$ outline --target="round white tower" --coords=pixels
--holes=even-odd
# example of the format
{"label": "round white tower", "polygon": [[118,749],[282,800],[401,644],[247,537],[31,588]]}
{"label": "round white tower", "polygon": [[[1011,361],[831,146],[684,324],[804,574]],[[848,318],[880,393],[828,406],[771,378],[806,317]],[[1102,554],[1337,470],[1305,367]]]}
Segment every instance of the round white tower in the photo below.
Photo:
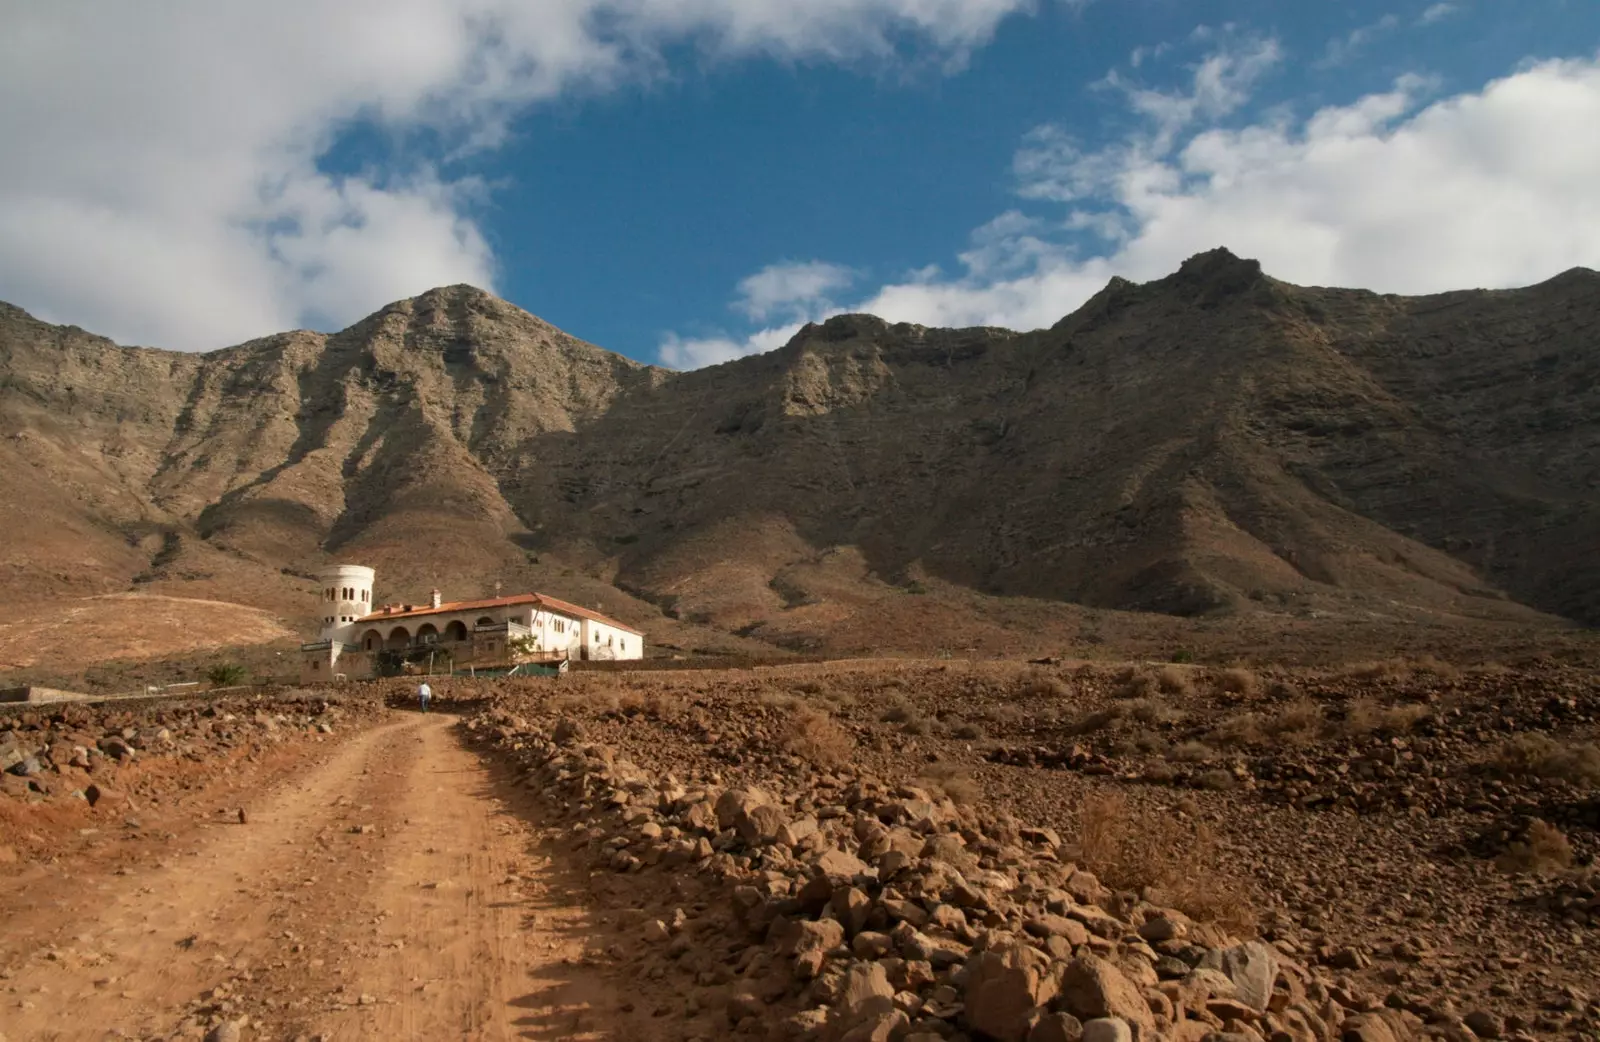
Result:
{"label": "round white tower", "polygon": [[341,564],[326,567],[317,572],[320,583],[321,639],[353,642],[354,620],[373,612],[372,594],[375,572],[373,568],[357,565]]}

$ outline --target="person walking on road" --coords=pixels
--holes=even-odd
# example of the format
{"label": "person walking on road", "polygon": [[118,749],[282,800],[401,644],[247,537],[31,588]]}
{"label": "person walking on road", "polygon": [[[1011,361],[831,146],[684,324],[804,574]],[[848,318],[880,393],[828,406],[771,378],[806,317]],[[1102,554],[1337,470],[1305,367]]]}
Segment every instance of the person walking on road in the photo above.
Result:
{"label": "person walking on road", "polygon": [[418,691],[421,709],[423,713],[427,713],[432,694],[430,686],[426,681],[420,684]]}

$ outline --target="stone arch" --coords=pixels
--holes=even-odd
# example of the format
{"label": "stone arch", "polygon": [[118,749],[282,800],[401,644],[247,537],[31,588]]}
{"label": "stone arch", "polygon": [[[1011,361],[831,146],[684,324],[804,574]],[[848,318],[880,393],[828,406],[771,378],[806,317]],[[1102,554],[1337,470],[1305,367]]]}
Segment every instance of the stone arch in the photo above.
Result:
{"label": "stone arch", "polygon": [[382,633],[376,629],[369,629],[362,635],[361,644],[363,650],[371,651],[380,649],[384,647],[384,639]]}
{"label": "stone arch", "polygon": [[447,625],[443,633],[443,640],[450,642],[464,641],[468,639],[468,630],[466,624],[460,620],[454,620]]}
{"label": "stone arch", "polygon": [[397,626],[389,632],[386,642],[386,647],[391,650],[403,650],[409,646],[411,639],[411,635],[405,626]]}
{"label": "stone arch", "polygon": [[438,630],[436,626],[431,623],[425,623],[418,628],[416,635],[416,643],[433,643],[438,641]]}
{"label": "stone arch", "polygon": [[479,618],[476,623],[477,626],[492,626],[497,625],[496,621],[491,617],[485,616]]}

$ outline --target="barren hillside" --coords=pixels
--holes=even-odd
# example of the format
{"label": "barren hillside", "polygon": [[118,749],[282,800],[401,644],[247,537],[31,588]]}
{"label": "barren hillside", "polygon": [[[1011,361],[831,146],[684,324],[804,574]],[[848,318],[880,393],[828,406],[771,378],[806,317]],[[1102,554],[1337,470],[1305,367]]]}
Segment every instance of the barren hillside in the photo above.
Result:
{"label": "barren hillside", "polygon": [[1600,275],[1579,269],[1529,289],[1408,298],[1286,285],[1221,249],[1145,286],[1118,280],[1048,331],[940,330],[846,315],[804,329],[782,350],[686,374],[647,367],[578,340],[482,291],[455,285],[395,304],[335,335],[291,331],[200,356],[122,346],[0,304],[0,517],[10,534],[0,555],[7,593],[47,601],[129,590],[234,601],[276,612],[296,626],[308,609],[306,572],[332,557],[376,565],[384,598],[417,596],[434,582],[466,594],[502,583],[549,587],[691,644],[716,630],[726,641],[860,649],[962,642],[964,619],[1020,597],[1075,633],[1099,608],[1236,619],[1535,625],[1600,620]]}

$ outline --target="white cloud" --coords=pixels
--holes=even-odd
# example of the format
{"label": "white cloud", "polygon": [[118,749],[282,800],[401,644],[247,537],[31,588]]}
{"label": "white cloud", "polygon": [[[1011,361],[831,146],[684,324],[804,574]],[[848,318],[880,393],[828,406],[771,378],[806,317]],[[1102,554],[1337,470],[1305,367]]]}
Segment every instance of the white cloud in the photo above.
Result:
{"label": "white cloud", "polygon": [[[1078,207],[1047,234],[1045,221],[1006,217],[1008,233],[995,238],[993,224],[980,231],[959,275],[947,278],[932,272],[882,289],[859,307],[891,319],[942,325],[992,324],[1027,329],[1052,324],[1098,290],[1113,273],[1142,281],[1170,273],[1185,257],[1221,245],[1261,261],[1270,274],[1299,284],[1353,286],[1412,295],[1460,288],[1524,286],[1575,266],[1600,266],[1600,138],[1589,131],[1600,123],[1600,62],[1597,58],[1535,63],[1472,92],[1428,101],[1433,84],[1420,76],[1404,76],[1389,90],[1295,120],[1280,116],[1236,128],[1199,128],[1171,153],[1163,156],[1150,143],[1161,127],[1099,153],[1078,152],[1056,128],[1042,128],[1025,139],[1017,166],[1025,197],[1068,201]],[[1080,256],[1069,233],[1096,223],[1107,249]],[[1008,253],[1022,268],[1008,272],[996,257]],[[1085,209],[1098,191],[1101,210]]]}
{"label": "white cloud", "polygon": [[1432,5],[1423,11],[1418,20],[1418,24],[1424,26],[1433,25],[1460,12],[1460,5],[1449,2],[1440,2]]}
{"label": "white cloud", "polygon": [[341,324],[397,297],[455,280],[493,286],[494,260],[468,205],[478,186],[412,161],[353,177],[329,177],[318,164],[351,121],[373,120],[403,146],[418,129],[438,131],[449,151],[493,146],[522,107],[564,92],[604,90],[661,73],[665,46],[690,42],[712,61],[759,55],[783,60],[886,61],[913,48],[955,63],[988,40],[1003,17],[1031,8],[1031,0],[546,0],[280,0],[276,3],[173,0],[158,7],[87,0],[1,0],[0,139],[16,144],[0,165],[0,295],[45,317],[77,323],[125,340],[183,348],[208,348],[297,324]]}
{"label": "white cloud", "polygon": [[764,329],[741,339],[729,337],[684,338],[668,333],[659,347],[659,361],[667,367],[677,369],[694,369],[725,362],[748,355],[775,350],[788,342],[804,323],[796,323],[791,325]]}
{"label": "white cloud", "polygon": [[832,308],[829,295],[846,288],[854,281],[855,272],[843,266],[816,261],[806,262],[784,262],[770,265],[741,281],[739,285],[739,297],[733,306],[755,321],[764,321],[776,315],[802,318]]}
{"label": "white cloud", "polygon": [[1202,38],[1222,38],[1223,44],[1192,68],[1191,84],[1186,91],[1163,91],[1136,86],[1114,70],[1102,81],[1102,85],[1123,92],[1130,108],[1151,121],[1155,129],[1152,147],[1165,152],[1180,132],[1198,120],[1215,120],[1235,112],[1248,100],[1257,81],[1281,63],[1284,51],[1276,38],[1253,35],[1239,35],[1231,25],[1218,30],[1196,30]]}
{"label": "white cloud", "polygon": [[717,364],[747,355],[766,352],[782,346],[807,322],[821,321],[842,311],[829,299],[831,294],[849,287],[858,276],[851,268],[819,261],[785,262],[769,265],[740,281],[732,307],[756,322],[779,321],[742,338],[722,335],[694,338],[667,333],[658,347],[658,361],[669,368],[690,369]]}
{"label": "white cloud", "polygon": [[[1357,28],[1345,35],[1329,41],[1322,57],[1313,65],[1323,69],[1334,68],[1348,64],[1363,50],[1376,39],[1396,29],[1399,25],[1399,18],[1393,14],[1388,14],[1374,22]],[[1423,18],[1427,18],[1426,11]]]}

